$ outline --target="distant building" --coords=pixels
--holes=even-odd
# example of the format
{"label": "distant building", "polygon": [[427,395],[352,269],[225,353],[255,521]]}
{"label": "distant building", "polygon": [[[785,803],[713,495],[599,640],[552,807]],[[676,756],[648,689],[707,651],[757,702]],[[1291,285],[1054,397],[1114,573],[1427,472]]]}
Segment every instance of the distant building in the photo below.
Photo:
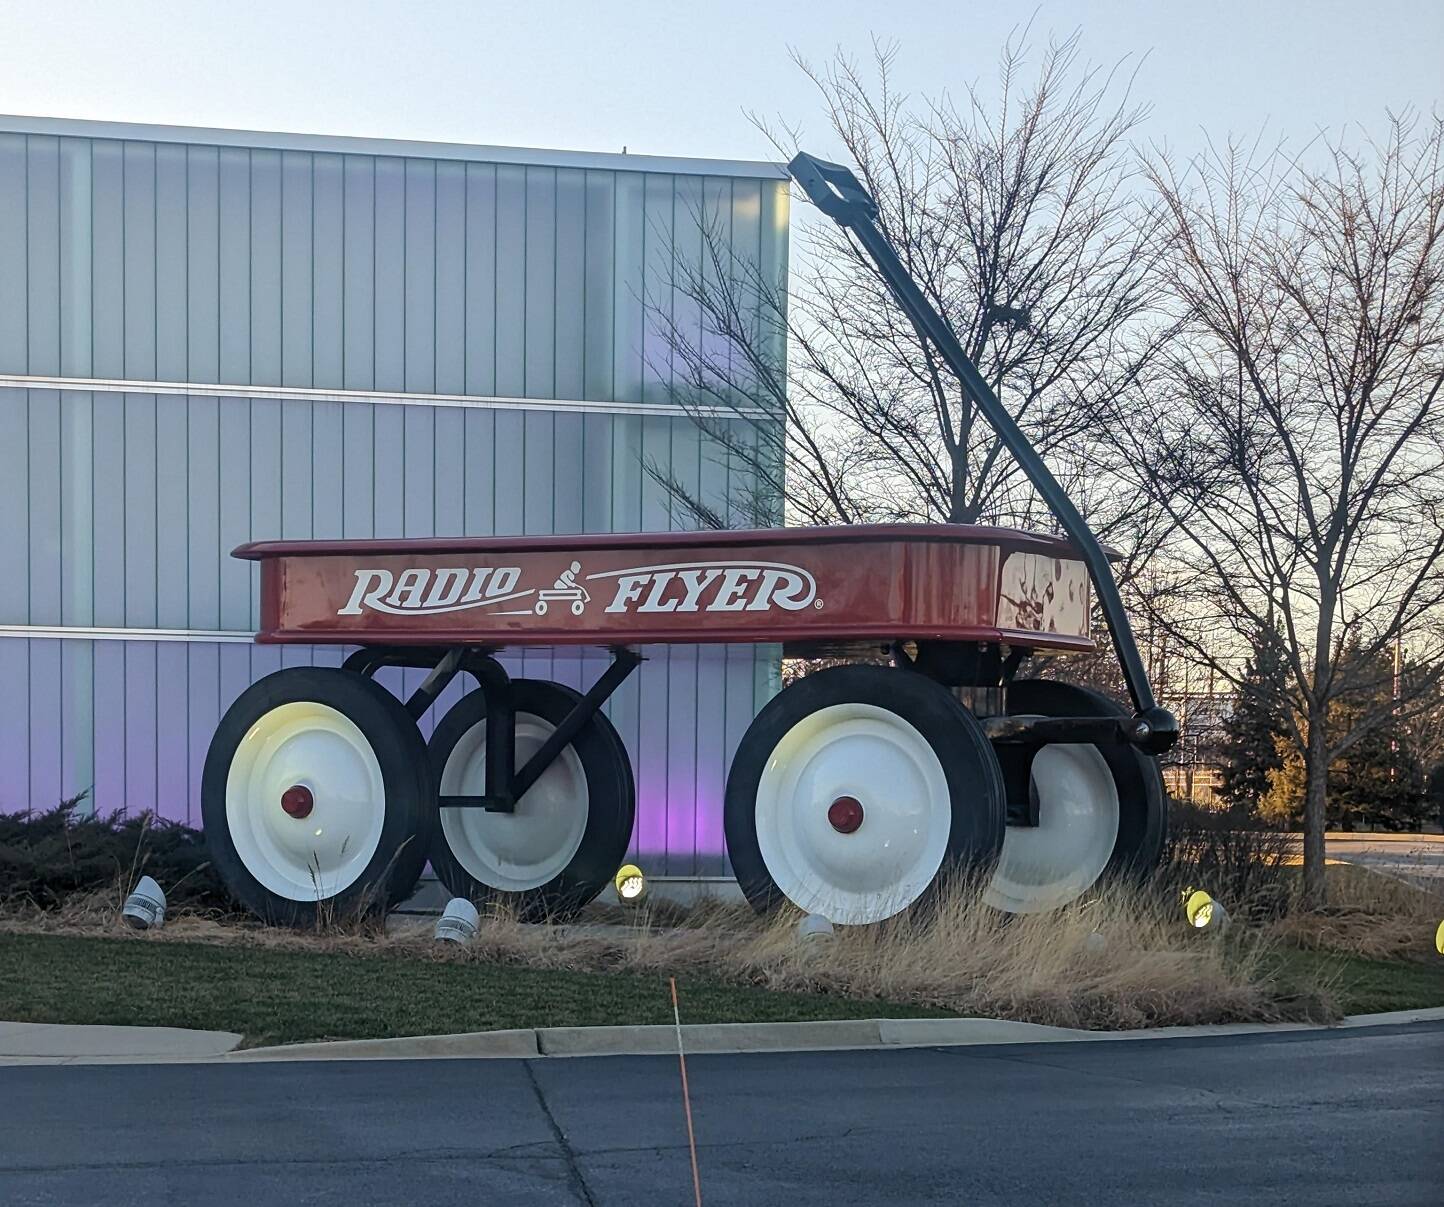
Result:
{"label": "distant building", "polygon": [[1232,693],[1191,692],[1166,694],[1161,702],[1180,719],[1180,738],[1176,746],[1163,758],[1163,775],[1166,788],[1173,797],[1211,806],[1224,804],[1218,794],[1221,783],[1221,755],[1224,727],[1233,710],[1235,698]]}

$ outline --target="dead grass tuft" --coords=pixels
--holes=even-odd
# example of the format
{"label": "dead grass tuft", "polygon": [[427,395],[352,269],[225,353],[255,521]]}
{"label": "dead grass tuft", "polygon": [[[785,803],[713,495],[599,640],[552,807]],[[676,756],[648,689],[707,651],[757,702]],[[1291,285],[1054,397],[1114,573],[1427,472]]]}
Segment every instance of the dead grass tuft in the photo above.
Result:
{"label": "dead grass tuft", "polygon": [[1275,937],[1300,947],[1374,959],[1400,959],[1424,962],[1439,960],[1433,944],[1434,930],[1444,916],[1444,891],[1425,880],[1415,883],[1359,866],[1332,865],[1327,868],[1328,905],[1317,912],[1293,911],[1272,924],[1268,931]]}
{"label": "dead grass tuft", "polygon": [[798,912],[788,909],[760,919],[744,907],[712,903],[692,911],[680,927],[666,914],[629,913],[622,925],[613,911],[601,911],[589,925],[529,926],[495,914],[484,916],[476,939],[466,948],[429,943],[429,927],[393,930],[386,941],[420,958],[524,965],[533,968],[693,975],[772,989],[908,1003],[972,1015],[1096,1029],[1238,1021],[1333,1020],[1341,1016],[1337,996],[1327,982],[1300,987],[1276,980],[1275,940],[1256,931],[1209,936],[1189,929],[1172,899],[1160,900],[1158,891],[1115,885],[1070,908],[1045,915],[1006,918],[984,905],[974,884],[958,883],[945,892],[927,918],[905,914],[875,926],[839,927],[833,939],[802,943],[797,935]]}
{"label": "dead grass tuft", "polygon": [[1271,973],[1271,945],[1254,934],[1204,935],[1189,929],[1168,901],[1124,885],[1112,885],[1069,908],[1044,915],[1004,917],[984,906],[974,885],[954,884],[927,922],[903,916],[874,927],[844,929],[812,950],[799,947],[794,932],[795,917],[779,916],[742,952],[745,967],[771,988],[807,989],[920,1003],[966,1014],[1095,1029],[1291,1018],[1325,1021],[1338,1017],[1338,1006],[1327,986],[1315,987],[1303,995],[1276,986]]}

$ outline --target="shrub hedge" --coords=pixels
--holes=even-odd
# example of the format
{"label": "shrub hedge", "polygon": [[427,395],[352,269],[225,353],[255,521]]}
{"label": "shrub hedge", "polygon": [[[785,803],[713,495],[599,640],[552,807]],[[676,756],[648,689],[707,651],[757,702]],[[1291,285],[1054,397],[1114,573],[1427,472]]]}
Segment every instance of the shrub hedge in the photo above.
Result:
{"label": "shrub hedge", "polygon": [[0,902],[32,904],[46,910],[58,908],[72,895],[129,887],[142,875],[150,875],[164,888],[170,907],[230,908],[228,897],[208,857],[202,833],[186,825],[161,819],[148,812],[133,815],[120,811],[104,817],[79,811],[84,794],[48,810],[0,815]]}
{"label": "shrub hedge", "polygon": [[1277,916],[1288,909],[1291,883],[1287,862],[1290,851],[1290,837],[1249,812],[1233,809],[1209,809],[1174,798],[1170,801],[1169,835],[1158,877],[1168,883],[1206,887],[1210,892],[1230,902],[1229,908],[1257,917]]}

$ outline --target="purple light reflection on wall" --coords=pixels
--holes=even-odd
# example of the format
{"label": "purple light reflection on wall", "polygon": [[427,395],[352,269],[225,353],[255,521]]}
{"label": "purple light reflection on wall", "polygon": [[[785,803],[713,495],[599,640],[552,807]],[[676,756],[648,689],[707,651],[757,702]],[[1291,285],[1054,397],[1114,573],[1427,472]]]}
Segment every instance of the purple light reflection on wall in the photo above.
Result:
{"label": "purple light reflection on wall", "polygon": [[[0,709],[0,812],[46,809],[85,789],[100,814],[151,809],[161,818],[200,827],[200,781],[207,749],[222,713],[251,682],[283,665],[339,665],[348,650],[338,647],[267,647],[241,643],[26,639],[0,641],[0,665],[12,683],[29,684],[29,707],[23,689],[6,701],[21,707]],[[722,805],[727,770],[736,744],[767,691],[755,647],[649,647],[646,662],[615,695],[607,710],[629,750],[639,791],[631,855],[654,875],[724,876],[726,869]],[[514,676],[553,679],[578,689],[590,684],[607,664],[602,653],[533,651],[502,659]],[[425,672],[387,668],[377,678],[402,699],[418,686]],[[451,684],[422,724],[423,733],[473,685],[459,680]]]}

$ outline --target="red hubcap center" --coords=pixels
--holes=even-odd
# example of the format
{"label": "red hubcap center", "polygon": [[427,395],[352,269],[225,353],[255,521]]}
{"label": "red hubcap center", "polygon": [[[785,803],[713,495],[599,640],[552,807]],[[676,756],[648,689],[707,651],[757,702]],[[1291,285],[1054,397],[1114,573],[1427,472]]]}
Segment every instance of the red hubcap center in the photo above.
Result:
{"label": "red hubcap center", "polygon": [[314,798],[310,789],[302,785],[295,785],[284,791],[281,796],[280,801],[282,809],[290,816],[297,819],[304,819],[311,813],[314,806]]}
{"label": "red hubcap center", "polygon": [[861,826],[864,816],[863,806],[856,798],[849,796],[842,796],[833,801],[828,810],[828,821],[837,832],[845,834],[853,833]]}

